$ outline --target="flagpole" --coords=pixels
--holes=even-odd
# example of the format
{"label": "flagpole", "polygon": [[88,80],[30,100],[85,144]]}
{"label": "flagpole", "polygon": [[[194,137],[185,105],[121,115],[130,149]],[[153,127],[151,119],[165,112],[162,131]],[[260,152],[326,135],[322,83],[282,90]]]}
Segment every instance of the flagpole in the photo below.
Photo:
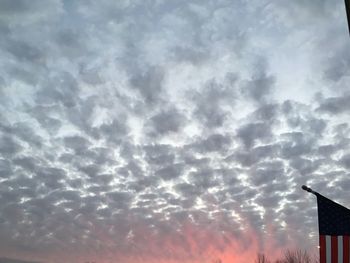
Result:
{"label": "flagpole", "polygon": [[314,191],[310,188],[305,185],[301,185],[303,186],[301,188],[306,191],[313,194],[317,195],[318,193]]}
{"label": "flagpole", "polygon": [[349,33],[350,35],[350,0],[345,0],[345,6],[346,10],[347,18]]}

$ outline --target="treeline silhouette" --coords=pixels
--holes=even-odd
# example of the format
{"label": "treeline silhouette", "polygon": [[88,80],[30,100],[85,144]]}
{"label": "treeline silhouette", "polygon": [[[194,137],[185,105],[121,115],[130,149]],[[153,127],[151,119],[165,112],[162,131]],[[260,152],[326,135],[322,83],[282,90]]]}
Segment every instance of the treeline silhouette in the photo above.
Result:
{"label": "treeline silhouette", "polygon": [[319,263],[318,255],[314,255],[312,256],[305,250],[299,249],[295,249],[297,250],[286,250],[281,258],[274,261],[271,261],[265,254],[259,253],[258,253],[254,263]]}
{"label": "treeline silhouette", "polygon": [[[318,255],[312,255],[312,256],[305,250],[299,249],[291,250],[287,249],[283,254],[281,258],[276,260],[272,261],[264,254],[262,253],[258,253],[254,262],[255,263],[319,263]],[[224,263],[221,259],[217,259],[213,261],[211,262],[213,263]],[[84,263],[95,263],[94,261],[90,262],[91,261],[87,261]]]}

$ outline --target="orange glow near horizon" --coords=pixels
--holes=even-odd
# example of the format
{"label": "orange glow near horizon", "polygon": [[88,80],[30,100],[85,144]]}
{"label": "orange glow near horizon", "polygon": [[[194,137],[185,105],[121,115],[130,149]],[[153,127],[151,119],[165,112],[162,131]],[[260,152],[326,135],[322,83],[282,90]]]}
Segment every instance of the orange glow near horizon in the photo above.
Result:
{"label": "orange glow near horizon", "polygon": [[[119,262],[128,263],[215,263],[253,263],[258,252],[264,252],[270,259],[275,259],[280,257],[283,249],[279,246],[272,233],[265,234],[266,239],[262,241],[258,240],[259,235],[251,228],[246,228],[244,234],[235,236],[231,233],[221,233],[210,227],[199,226],[192,223],[187,223],[182,226],[180,230],[175,233],[169,233],[168,235],[158,236],[148,228],[141,225],[134,227],[134,237],[130,240],[120,240],[120,242],[113,241],[103,227],[93,226],[91,230],[100,241],[100,247],[96,247],[88,249],[84,246],[80,247],[69,247],[69,246],[58,248],[53,251],[29,255],[23,252],[19,253],[7,253],[8,256],[20,258],[28,260],[39,260],[46,263],[66,262],[83,263],[87,262],[106,263],[115,263]],[[261,241],[264,245],[263,251],[261,247]]]}
{"label": "orange glow near horizon", "polygon": [[[181,233],[159,237],[154,236],[149,230],[142,227],[143,226],[135,227],[135,240],[131,241],[127,244],[120,242],[120,246],[124,246],[129,252],[123,252],[121,248],[112,244],[112,240],[106,234],[94,227],[94,231],[98,237],[102,242],[100,248],[96,247],[88,250],[71,248],[59,249],[45,255],[46,260],[44,262],[50,263],[59,262],[81,262],[112,263],[116,262],[131,263],[209,263],[232,263],[236,262],[243,263],[249,263],[254,262],[259,248],[257,235],[251,230],[246,230],[244,236],[238,238],[221,233],[221,234],[212,229],[203,229],[197,225],[187,224],[182,227]],[[269,247],[269,258],[275,257],[280,252]],[[33,256],[29,257],[22,252],[23,258],[29,258],[33,260]],[[266,241],[272,245],[275,244],[271,239]],[[43,257],[37,259],[43,261]]]}

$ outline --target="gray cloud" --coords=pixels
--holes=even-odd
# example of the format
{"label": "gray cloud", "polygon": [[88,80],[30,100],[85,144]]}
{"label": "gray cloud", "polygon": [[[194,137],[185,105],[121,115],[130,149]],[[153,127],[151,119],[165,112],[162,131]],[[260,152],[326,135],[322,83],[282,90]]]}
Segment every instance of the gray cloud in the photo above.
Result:
{"label": "gray cloud", "polygon": [[237,80],[237,75],[228,73],[226,77],[224,83],[218,83],[213,80],[209,81],[204,89],[194,94],[193,99],[196,103],[197,107],[194,113],[201,123],[209,127],[218,127],[222,126],[227,118],[228,118],[229,112],[225,111],[223,107],[229,105],[229,108],[233,106],[235,102],[235,83]]}
{"label": "gray cloud", "polygon": [[0,138],[0,147],[1,153],[5,155],[5,156],[10,155],[12,155],[19,152],[21,148],[21,147],[15,140],[8,136],[5,135]]}
{"label": "gray cloud", "polygon": [[241,139],[245,147],[249,148],[254,145],[254,143],[258,140],[268,139],[272,134],[271,133],[270,126],[265,123],[264,123],[258,122],[260,123],[251,123],[241,127],[238,129],[237,134],[238,138]]}
{"label": "gray cloud", "polygon": [[337,114],[346,112],[350,110],[350,108],[348,101],[349,103],[350,95],[344,95],[346,96],[337,97],[333,97],[327,98],[323,101],[321,103],[319,107],[318,108],[319,111],[326,112],[333,114]]}
{"label": "gray cloud", "polygon": [[89,141],[85,138],[80,136],[71,136],[73,137],[68,137],[64,138],[64,143],[66,147],[75,150],[76,152],[80,152],[83,151],[87,149],[89,145]]}
{"label": "gray cloud", "polygon": [[140,73],[140,74],[132,76],[131,80],[130,81],[133,87],[135,87],[140,93],[144,99],[146,103],[148,103],[151,105],[157,101],[162,91],[162,83],[164,76],[161,68],[153,67],[151,67],[148,71]]}
{"label": "gray cloud", "polygon": [[232,161],[234,160],[240,163],[244,166],[250,166],[255,164],[262,160],[270,158],[277,158],[280,153],[281,147],[280,149],[280,145],[275,144],[277,145],[267,145],[255,147],[251,149],[248,151],[238,151],[234,154],[228,157],[226,161]]}
{"label": "gray cloud", "polygon": [[248,95],[248,97],[252,98],[254,101],[261,102],[265,101],[269,94],[271,92],[274,85],[275,80],[274,76],[268,75],[266,72],[266,65],[265,60],[263,60],[258,62],[253,77],[252,75],[252,79],[248,81],[242,91],[244,93]]}
{"label": "gray cloud", "polygon": [[342,157],[340,161],[343,166],[348,169],[350,168],[350,154],[349,154],[342,156]]}
{"label": "gray cloud", "polygon": [[29,61],[32,62],[40,60],[42,56],[42,53],[36,48],[24,42],[14,41],[10,43],[8,47],[6,47],[7,51],[13,55],[16,59]]}
{"label": "gray cloud", "polygon": [[3,263],[39,263],[36,261],[27,261],[14,259],[8,258],[0,258],[0,262]]}
{"label": "gray cloud", "polygon": [[0,159],[0,176],[5,178],[9,177],[12,173],[12,169],[11,164],[8,160]]}
{"label": "gray cloud", "polygon": [[[339,47],[341,48],[336,49],[334,53],[328,58],[327,59],[328,61],[327,66],[324,72],[324,77],[329,80],[335,82],[337,82],[349,75],[349,70],[350,66],[349,61],[349,56],[348,52],[345,51],[346,47],[344,46]],[[343,87],[344,90],[346,90],[346,87]]]}
{"label": "gray cloud", "polygon": [[151,129],[150,134],[152,134],[159,135],[157,134],[163,135],[170,132],[178,132],[185,121],[185,117],[175,109],[171,109],[173,110],[164,111],[154,116],[150,119],[150,121],[152,125]]}
{"label": "gray cloud", "polygon": [[156,171],[156,175],[161,177],[161,178],[165,180],[176,179],[176,178],[181,176],[183,172],[183,168],[184,168],[182,164],[173,164],[175,165],[167,166]]}
{"label": "gray cloud", "polygon": [[194,143],[191,147],[201,153],[212,152],[224,152],[230,147],[231,141],[231,136],[227,134],[213,134],[208,137],[204,139],[201,139]]}
{"label": "gray cloud", "polygon": [[283,137],[287,138],[287,142],[286,140],[282,145],[282,153],[284,157],[288,159],[289,158],[296,157],[305,154],[309,154],[312,150],[316,138],[310,138],[306,135],[300,132],[291,132],[293,133],[289,133],[283,134]]}
{"label": "gray cloud", "polygon": [[259,186],[263,184],[271,184],[277,177],[282,175],[286,172],[284,170],[284,166],[283,162],[278,161],[275,161],[271,162],[262,162],[255,168],[252,170],[254,171],[252,175],[252,181],[254,185]]}

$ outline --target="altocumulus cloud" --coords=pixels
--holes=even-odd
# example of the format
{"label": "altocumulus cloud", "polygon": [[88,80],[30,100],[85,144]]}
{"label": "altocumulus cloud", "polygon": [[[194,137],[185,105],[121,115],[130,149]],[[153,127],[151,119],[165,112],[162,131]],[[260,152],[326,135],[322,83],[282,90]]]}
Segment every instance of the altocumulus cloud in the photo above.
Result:
{"label": "altocumulus cloud", "polygon": [[251,262],[258,251],[276,256],[283,248],[298,246],[315,250],[318,241],[315,203],[301,196],[300,185],[306,183],[342,204],[349,200],[350,151],[349,96],[350,69],[347,31],[342,3],[326,0],[316,4],[311,1],[281,1],[274,3],[265,0],[145,1],[137,0],[67,1],[55,0],[45,1],[3,0],[0,4],[0,196],[0,255],[30,261],[63,262],[212,262],[219,257],[224,262]]}

